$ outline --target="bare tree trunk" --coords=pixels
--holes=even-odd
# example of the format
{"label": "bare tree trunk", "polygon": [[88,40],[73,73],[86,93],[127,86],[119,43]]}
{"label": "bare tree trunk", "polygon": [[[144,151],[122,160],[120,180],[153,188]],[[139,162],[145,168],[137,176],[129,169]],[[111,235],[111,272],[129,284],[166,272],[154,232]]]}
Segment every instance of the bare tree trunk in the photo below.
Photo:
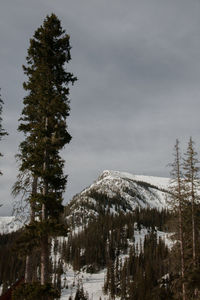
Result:
{"label": "bare tree trunk", "polygon": [[180,155],[179,146],[179,142],[180,141],[176,140],[175,149],[175,154],[174,152],[175,160],[173,164],[172,163],[173,168],[172,173],[171,173],[174,178],[174,184],[175,182],[174,188],[174,192],[175,202],[177,203],[178,215],[178,237],[180,245],[180,249],[181,267],[180,274],[181,272],[182,288],[182,300],[186,300],[186,289],[184,281],[185,279],[185,255],[184,250],[185,250],[184,246],[183,225],[183,213],[184,195],[185,197],[183,190],[184,189],[181,174],[182,176],[181,169]]}
{"label": "bare tree trunk", "polygon": [[[195,199],[194,190],[194,186],[193,177],[192,179],[192,192],[191,190],[192,194],[192,242],[193,258],[193,267],[195,268],[197,264],[196,253],[196,242],[195,225],[196,227],[195,220]],[[197,298],[198,294],[198,288],[195,288],[194,293],[194,294]]]}
{"label": "bare tree trunk", "polygon": [[196,264],[196,245],[195,230],[195,208],[194,210],[195,202],[194,190],[193,181],[192,184],[192,236],[193,252],[193,265],[195,268]]}
{"label": "bare tree trunk", "polygon": [[[33,279],[34,270],[33,261],[33,255],[31,252],[31,254],[26,256],[25,276],[25,283],[31,282]],[[30,224],[34,222],[35,218],[35,206],[33,202],[32,202],[30,206]],[[32,195],[35,195],[37,192],[37,184],[38,180],[37,176],[35,176],[33,177],[32,190]]]}
{"label": "bare tree trunk", "polygon": [[[198,255],[196,247],[196,218],[195,214],[196,206],[195,208],[196,200],[196,191],[197,193],[196,186],[199,181],[199,175],[198,177],[199,167],[196,165],[200,162],[197,158],[197,154],[194,149],[194,144],[192,139],[190,136],[190,140],[189,140],[187,152],[185,153],[184,166],[185,173],[184,175],[186,184],[188,191],[188,201],[191,205],[191,226],[192,226],[191,230],[192,240],[191,244],[192,254],[192,259],[193,269],[194,271],[197,265],[197,255]],[[196,297],[198,293],[198,288],[195,288],[194,293]]]}
{"label": "bare tree trunk", "polygon": [[177,172],[178,194],[178,202],[179,200],[178,206],[179,224],[179,234],[180,246],[181,264],[181,268],[182,286],[182,296],[183,300],[186,300],[186,292],[184,280],[185,278],[185,269],[184,248],[183,229],[182,208],[183,197],[182,194],[181,172],[180,167],[180,158],[178,142],[177,140],[176,146],[176,150],[177,168]]}
{"label": "bare tree trunk", "polygon": [[[43,236],[41,242],[41,284],[43,285],[49,281],[49,243],[48,234],[47,234]],[[42,221],[45,221],[46,219],[46,208],[44,203],[42,206]]]}
{"label": "bare tree trunk", "polygon": [[[49,252],[48,235],[47,232],[45,236],[44,234],[41,240],[41,283],[42,285],[46,284],[49,280]],[[47,219],[46,211],[46,207],[44,203],[42,205],[42,214],[41,218],[42,222],[45,222]],[[46,148],[44,152],[44,156],[43,171],[45,172],[47,168],[47,153]],[[48,192],[48,184],[46,180],[45,179],[43,190],[43,196],[46,196]],[[46,116],[45,121],[45,129],[47,129],[48,123],[48,119]]]}
{"label": "bare tree trunk", "polygon": [[184,251],[183,234],[183,230],[182,215],[181,202],[179,202],[179,234],[180,246],[181,262],[181,270],[182,284],[182,290],[183,300],[187,299],[186,298],[185,283],[184,284],[185,272],[185,268]]}
{"label": "bare tree trunk", "polygon": [[44,236],[42,239],[41,244],[41,284],[43,285],[49,282],[49,249],[48,240],[48,236]]}

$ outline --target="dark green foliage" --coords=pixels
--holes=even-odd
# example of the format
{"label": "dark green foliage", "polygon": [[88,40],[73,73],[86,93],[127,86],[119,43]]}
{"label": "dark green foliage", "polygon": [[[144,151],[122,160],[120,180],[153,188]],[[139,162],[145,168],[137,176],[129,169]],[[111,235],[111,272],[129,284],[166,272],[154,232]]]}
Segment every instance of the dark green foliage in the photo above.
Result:
{"label": "dark green foliage", "polygon": [[23,299],[30,300],[34,300],[38,299],[43,300],[53,300],[58,299],[60,298],[60,294],[59,291],[54,288],[51,284],[41,285],[40,283],[36,282],[35,283],[27,284],[22,284],[13,291],[12,296],[12,300],[25,300]]}
{"label": "dark green foliage", "polygon": [[88,298],[85,293],[83,289],[84,288],[78,288],[75,296],[74,300],[88,300]]}
{"label": "dark green foliage", "polygon": [[18,232],[8,234],[0,235],[0,285],[4,284],[3,285],[3,292],[6,291],[9,286],[15,283],[18,279],[23,277],[24,273],[24,267],[25,263],[24,258],[19,258],[16,254],[14,247],[14,245],[19,236]]}
{"label": "dark green foliage", "polygon": [[114,197],[109,197],[108,195],[101,193],[98,192],[92,189],[88,195],[88,197],[90,197],[96,200],[97,204],[97,205],[93,207],[94,210],[100,214],[104,214],[109,212],[113,205],[115,208],[116,212],[125,212],[129,210],[131,210],[131,208],[130,204],[125,202],[123,198],[119,195],[115,195]]}
{"label": "dark green foliage", "polygon": [[[112,197],[110,197],[107,195],[103,193],[98,192],[94,190],[90,190],[84,197],[84,199],[80,201],[77,201],[76,195],[70,203],[65,209],[65,215],[70,216],[70,225],[74,227],[82,225],[91,222],[92,218],[94,220],[96,219],[96,215],[106,215],[110,214],[112,207],[120,214],[121,213],[125,213],[131,210],[132,210],[130,204],[122,199],[120,195],[116,195]],[[73,211],[78,209],[79,212],[78,212],[74,215]],[[93,214],[88,214],[87,212],[91,210],[92,212],[93,210]],[[91,198],[95,200],[95,202],[91,201]]]}
{"label": "dark green foliage", "polygon": [[[133,209],[130,204],[129,201],[122,197],[119,192],[113,191],[112,195],[107,194],[107,192],[102,190],[100,192],[95,186],[85,190],[84,192],[78,195],[75,195],[70,203],[66,206],[65,211],[65,215],[67,216],[68,222],[72,227],[81,226],[90,222],[92,218],[95,220],[97,215],[105,215],[110,213],[114,210],[118,214],[122,213],[127,214],[133,212]],[[131,196],[144,201],[144,197],[142,196],[138,188],[130,189],[126,185],[122,187],[122,191],[126,193]],[[150,184],[142,182],[137,182],[137,186],[140,186],[148,191],[151,189],[157,189],[156,187]],[[138,217],[140,214],[140,208],[135,208],[138,212]],[[152,225],[154,221],[151,213],[150,216],[152,219]],[[160,225],[155,224],[158,228]],[[163,210],[163,217],[165,212]],[[146,214],[148,214],[148,209]]]}
{"label": "dark green foliage", "polygon": [[172,291],[173,289],[175,299],[199,299],[200,292],[200,242],[200,234],[198,229],[200,224],[199,189],[199,162],[197,158],[197,154],[194,149],[194,143],[191,137],[188,144],[187,152],[185,154],[184,159],[181,158],[179,146],[179,142],[177,141],[175,146],[176,152],[174,163],[172,165],[172,174],[171,197],[171,205],[173,210],[174,220],[174,224],[173,231],[175,232],[174,237],[177,242],[174,246],[170,254],[170,260],[171,262],[170,271],[172,275],[171,285]]}
{"label": "dark green foliage", "polygon": [[[1,98],[1,94],[0,97],[0,142],[4,136],[8,134],[3,128],[2,123],[2,119],[1,114],[2,116],[3,105],[4,103]],[[2,156],[2,154],[0,151],[0,156]],[[0,170],[0,175],[2,175],[2,173]]]}
{"label": "dark green foliage", "polygon": [[[171,217],[167,211],[159,211],[147,209],[140,209],[131,214],[126,214],[114,215],[106,214],[91,222],[78,234],[68,236],[68,242],[65,241],[61,246],[55,239],[53,250],[54,254],[61,253],[61,260],[52,264],[52,271],[56,276],[56,281],[52,283],[56,289],[60,290],[60,277],[63,271],[62,268],[63,263],[62,259],[66,262],[72,264],[76,271],[83,267],[88,272],[92,273],[106,266],[108,271],[105,283],[105,292],[110,293],[113,297],[116,295],[121,295],[122,299],[126,299],[129,294],[137,296],[141,298],[148,299],[149,293],[159,294],[165,295],[170,293],[169,283],[167,283],[166,288],[161,290],[158,281],[164,275],[169,272],[168,252],[162,241],[157,239],[154,229],[154,225],[159,226],[162,231],[165,227],[165,223]],[[138,230],[137,221],[142,229],[144,223],[149,229],[149,236],[145,238],[144,246],[144,250],[139,256],[134,248],[129,246],[129,243],[134,242],[134,225]],[[122,253],[127,253],[127,260],[123,263],[119,258]],[[137,290],[133,284],[133,277],[137,278]],[[21,233],[22,237],[26,235],[27,231]],[[145,277],[142,270],[146,270],[146,275]],[[144,296],[144,289],[148,290]],[[133,300],[138,298],[129,298]],[[36,229],[35,234],[38,234]]]}
{"label": "dark green foliage", "polygon": [[[44,203],[47,216],[56,220],[63,210],[62,201],[62,193],[64,192],[67,178],[63,173],[64,161],[60,158],[59,151],[72,139],[67,129],[66,118],[69,114],[70,110],[69,102],[69,83],[73,84],[76,80],[72,73],[66,71],[66,64],[71,60],[69,36],[62,28],[59,20],[54,14],[47,16],[42,26],[37,29],[33,37],[30,41],[30,46],[28,50],[27,62],[27,66],[23,66],[25,73],[29,79],[24,84],[24,89],[28,92],[24,100],[24,107],[20,121],[21,122],[18,129],[24,133],[26,138],[20,145],[20,152],[18,156],[20,164],[19,169],[21,173],[28,172],[28,176],[37,176],[38,180],[38,190],[36,195],[30,195],[29,199],[30,203],[34,203],[35,214],[40,217],[42,206]],[[46,193],[42,192],[46,188]]]}
{"label": "dark green foliage", "polygon": [[[18,180],[14,187],[14,193],[24,192],[31,209],[30,225],[26,226],[22,237],[20,243],[27,251],[34,250],[34,247],[41,250],[41,283],[50,282],[49,261],[49,255],[50,237],[58,235],[66,235],[66,228],[62,223],[60,218],[64,209],[62,204],[67,178],[63,171],[64,167],[64,161],[60,156],[60,152],[66,144],[70,143],[71,137],[68,131],[66,118],[68,117],[70,112],[69,85],[74,83],[77,79],[67,70],[66,65],[71,59],[70,50],[70,38],[61,27],[60,21],[55,14],[46,17],[42,25],[36,30],[32,39],[30,39],[30,45],[26,59],[27,65],[23,67],[27,80],[24,84],[24,88],[27,93],[23,101],[24,105],[18,130],[25,134],[25,140],[20,144],[18,157],[19,167],[19,171]],[[23,183],[27,183],[27,190],[24,189]],[[31,272],[30,267],[26,273]]]}
{"label": "dark green foliage", "polygon": [[[185,280],[184,280],[187,291],[187,297],[190,299],[199,299],[194,297],[194,290],[196,289],[200,290],[200,243],[200,234],[198,230],[200,218],[200,209],[197,205],[195,211],[196,224],[197,228],[196,233],[196,264],[195,268],[193,265],[192,256],[192,235],[191,212],[191,203],[185,203],[183,211],[183,218],[184,222],[183,227],[184,233],[185,249],[184,247],[185,253]],[[180,248],[179,243],[176,243],[173,248],[170,254],[170,270],[173,276],[172,284],[173,290],[176,295],[176,299],[180,299],[181,283],[182,281],[180,277],[180,269],[181,265],[180,258]],[[175,225],[174,227],[176,231],[178,227],[176,215],[175,217]],[[177,239],[177,233],[175,233],[174,238]]]}
{"label": "dark green foliage", "polygon": [[62,253],[63,257],[66,262],[71,262],[76,270],[80,270],[78,269],[86,265],[89,272],[94,272],[101,267],[105,266],[108,259],[114,259],[120,252],[127,250],[127,238],[132,239],[133,241],[134,236],[133,227],[132,225],[127,228],[126,227],[127,224],[131,223],[131,218],[126,216],[123,214],[117,217],[108,214],[100,217],[98,219],[93,221],[86,227],[85,227],[81,233],[73,236],[69,237],[69,242],[63,246],[63,250]]}
{"label": "dark green foliage", "polygon": [[4,129],[2,125],[2,119],[1,114],[2,116],[3,105],[4,103],[2,99],[1,98],[1,93],[0,96],[0,139],[1,141],[2,137],[8,134]]}
{"label": "dark green foliage", "polygon": [[[131,247],[128,258],[118,267],[116,262],[110,262],[107,267],[107,274],[104,289],[105,287],[105,292],[109,292],[113,300],[116,295],[124,299],[135,299],[139,300],[160,299],[170,299],[171,292],[167,285],[164,289],[160,283],[160,280],[168,271],[167,259],[168,255],[168,250],[164,243],[160,238],[158,241],[156,233],[150,232],[145,238],[143,251],[141,251],[139,255],[135,253],[134,249]],[[165,295],[166,298],[159,298],[160,294]]]}
{"label": "dark green foliage", "polygon": [[136,223],[138,228],[145,226],[150,229],[158,227],[162,231],[166,228],[165,222],[166,223],[170,217],[169,213],[164,210],[160,212],[154,209],[153,210],[147,209],[136,209],[134,213],[125,214],[121,213],[117,215],[104,214],[99,216],[96,220],[91,221],[87,226],[83,227],[81,232],[79,234],[75,234],[68,237],[68,243],[64,242],[62,250],[62,256],[65,261],[72,264],[76,271],[85,266],[88,272],[93,272],[107,265],[108,261],[113,261],[122,253],[126,253],[128,245],[128,242],[134,242],[134,227]]}
{"label": "dark green foliage", "polygon": [[163,231],[167,231],[168,229],[168,222],[171,218],[171,213],[169,213],[169,211],[165,209],[163,209],[160,211],[159,211],[155,208],[149,209],[151,208],[140,209],[142,208],[136,208],[134,212],[132,214],[134,217],[135,221],[138,225],[139,228],[141,225],[147,228],[156,228],[159,230]]}

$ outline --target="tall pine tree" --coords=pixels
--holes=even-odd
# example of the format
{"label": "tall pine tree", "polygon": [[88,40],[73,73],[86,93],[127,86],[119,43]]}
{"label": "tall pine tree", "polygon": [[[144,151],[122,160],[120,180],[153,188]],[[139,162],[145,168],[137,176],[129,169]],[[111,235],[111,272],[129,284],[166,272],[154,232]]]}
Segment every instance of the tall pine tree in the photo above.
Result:
{"label": "tall pine tree", "polygon": [[193,266],[195,267],[197,262],[196,245],[196,218],[195,214],[198,200],[198,198],[199,174],[198,176],[199,169],[198,165],[199,161],[197,158],[197,154],[194,149],[194,143],[191,137],[188,144],[187,153],[186,151],[185,156],[183,168],[185,172],[184,173],[184,177],[186,185],[187,195],[188,200],[190,204],[191,209],[192,239],[192,254]]}
{"label": "tall pine tree", "polygon": [[67,177],[63,173],[64,162],[61,158],[59,152],[71,139],[69,132],[68,134],[66,119],[69,115],[70,110],[69,91],[69,84],[73,84],[77,79],[71,73],[66,70],[66,64],[71,60],[70,49],[70,37],[62,28],[59,19],[53,14],[45,18],[43,25],[38,28],[30,42],[30,46],[28,50],[27,65],[23,66],[24,72],[28,78],[24,84],[24,88],[27,92],[24,102],[24,107],[20,121],[19,130],[25,134],[25,139],[20,145],[20,152],[18,157],[20,161],[20,165],[19,170],[22,175],[27,173],[34,186],[29,196],[29,200],[33,218],[30,226],[26,226],[29,236],[39,237],[37,242],[41,250],[41,285],[44,285],[51,280],[48,268],[49,250],[49,238],[60,230],[59,221],[59,215],[63,211],[62,200],[62,195],[65,189]]}
{"label": "tall pine tree", "polygon": [[179,246],[180,268],[182,291],[181,299],[186,300],[186,296],[185,275],[185,251],[184,230],[183,228],[184,224],[183,215],[185,200],[185,188],[183,178],[182,170],[181,157],[179,143],[178,139],[177,138],[176,143],[174,149],[174,161],[171,165],[172,168],[171,173],[171,184],[170,188],[171,194],[171,204],[172,208],[178,219],[177,238],[178,236]]}
{"label": "tall pine tree", "polygon": [[188,243],[187,247],[188,257],[188,263],[187,261],[188,269],[188,275],[187,273],[188,281],[188,288],[195,299],[198,299],[199,289],[199,247],[198,243],[199,237],[198,231],[199,221],[199,186],[200,182],[199,175],[199,161],[197,157],[197,153],[194,147],[194,142],[190,136],[190,138],[185,155],[183,167],[184,171],[184,178],[186,189],[187,202],[185,224],[186,222],[185,229]]}

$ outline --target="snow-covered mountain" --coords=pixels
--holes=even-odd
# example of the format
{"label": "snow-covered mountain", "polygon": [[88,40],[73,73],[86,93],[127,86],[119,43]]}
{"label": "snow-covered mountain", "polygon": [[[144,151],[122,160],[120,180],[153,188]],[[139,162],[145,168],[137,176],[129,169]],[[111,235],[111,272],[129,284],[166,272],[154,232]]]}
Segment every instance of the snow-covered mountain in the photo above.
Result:
{"label": "snow-covered mountain", "polygon": [[[110,212],[115,214],[121,212],[132,212],[136,207],[147,208],[147,207],[161,209],[167,207],[168,188],[169,184],[169,178],[149,176],[134,175],[124,172],[105,170],[94,183],[79,194],[75,195],[66,208],[66,213],[67,219],[71,221],[73,220],[75,225],[82,225],[83,222],[87,222],[88,220],[97,216],[101,213]],[[0,217],[0,234],[16,231],[23,226],[23,222],[14,217]]]}
{"label": "snow-covered mountain", "polygon": [[[145,208],[155,208],[159,210],[167,208],[168,206],[167,200],[169,196],[169,189],[170,179],[168,178],[149,176],[134,175],[124,172],[105,170],[94,183],[79,194],[75,195],[66,208],[66,217],[69,222],[75,226],[75,232],[77,233],[82,231],[82,225],[101,214],[108,212],[115,214],[115,215],[122,212],[127,213],[134,211],[136,207]],[[97,300],[102,299],[110,299],[110,294],[106,295],[103,293],[103,289],[106,273],[106,269],[102,269],[97,273],[90,274],[84,271],[76,272],[70,269],[66,268],[66,272],[63,278],[67,278],[69,288],[62,291],[62,299],[68,299],[69,295],[75,296],[76,287],[80,279],[82,285],[89,296],[89,299],[93,299]],[[139,229],[135,223],[134,236],[134,247],[140,249],[144,243],[145,236],[149,234],[149,229],[143,227]],[[157,236],[161,238],[170,249],[172,246],[172,242],[168,233],[157,230]],[[122,261],[128,255],[120,255]]]}
{"label": "snow-covered mountain", "polygon": [[[72,231],[78,235],[84,228],[80,225],[87,224],[91,220],[97,217],[101,214],[103,215],[109,212],[116,215],[122,212],[125,214],[134,211],[136,207],[145,208],[156,208],[160,210],[168,207],[167,198],[169,197],[168,188],[170,182],[168,178],[148,176],[134,175],[124,172],[106,170],[101,174],[97,180],[79,194],[75,195],[66,207],[66,220],[73,225]],[[105,267],[98,271],[91,274],[86,272],[86,268],[78,271],[73,269],[72,264],[63,263],[63,274],[61,278],[62,293],[61,300],[68,300],[71,296],[75,297],[77,287],[82,286],[90,299],[96,300],[103,299],[110,299],[109,293],[105,296],[103,289],[107,271]],[[120,253],[120,260],[123,262],[128,256],[129,247],[134,246],[137,251],[141,250],[143,246],[145,237],[149,234],[149,229],[142,225],[138,228],[136,223],[133,223],[133,234],[134,238],[127,241],[127,253]],[[0,217],[0,233],[7,233],[18,230],[23,225],[13,217]],[[157,229],[157,237],[162,239],[169,248],[173,245],[168,233]],[[59,252],[56,257],[53,253],[53,261],[59,261],[61,255]],[[68,242],[68,238],[59,238],[60,246],[62,240]],[[84,248],[81,248],[82,253],[84,253]]]}
{"label": "snow-covered mountain", "polygon": [[133,211],[136,207],[147,208],[156,208],[160,210],[167,207],[168,190],[169,182],[169,178],[135,175],[124,172],[105,170],[100,176],[92,185],[85,189],[79,194],[75,195],[66,208],[66,213],[67,219],[77,225],[81,225],[90,219],[97,216],[101,213],[109,212],[115,214],[121,212],[127,213]]}

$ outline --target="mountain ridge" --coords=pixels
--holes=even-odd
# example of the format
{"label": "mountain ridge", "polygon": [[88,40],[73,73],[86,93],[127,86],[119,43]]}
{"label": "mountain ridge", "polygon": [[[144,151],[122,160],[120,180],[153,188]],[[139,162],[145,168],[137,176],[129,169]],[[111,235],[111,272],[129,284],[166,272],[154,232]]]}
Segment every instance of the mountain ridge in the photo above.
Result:
{"label": "mountain ridge", "polygon": [[96,217],[100,214],[111,213],[115,214],[121,212],[127,213],[133,211],[136,207],[147,208],[155,208],[161,210],[168,207],[167,199],[169,194],[168,187],[170,182],[170,178],[150,176],[136,175],[124,172],[105,170],[91,185],[78,194],[73,197],[71,201],[67,204],[65,212],[67,220],[71,223],[74,223],[79,226],[91,219]]}

